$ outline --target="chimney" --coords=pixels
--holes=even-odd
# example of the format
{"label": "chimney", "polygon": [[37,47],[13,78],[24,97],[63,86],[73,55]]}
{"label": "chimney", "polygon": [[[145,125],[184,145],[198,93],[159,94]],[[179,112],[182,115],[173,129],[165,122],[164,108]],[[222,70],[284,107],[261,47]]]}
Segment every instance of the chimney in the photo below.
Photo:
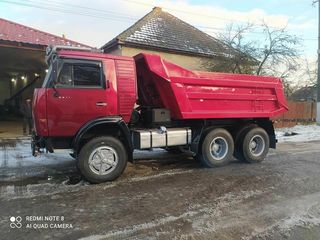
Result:
{"label": "chimney", "polygon": [[153,11],[162,11],[162,8],[157,6],[156,5],[153,9]]}

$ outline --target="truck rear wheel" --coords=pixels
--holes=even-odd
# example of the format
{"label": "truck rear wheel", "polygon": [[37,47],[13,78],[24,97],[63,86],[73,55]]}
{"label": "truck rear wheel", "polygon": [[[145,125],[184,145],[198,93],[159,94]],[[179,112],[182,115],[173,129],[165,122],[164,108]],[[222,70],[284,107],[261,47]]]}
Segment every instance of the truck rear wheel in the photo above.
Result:
{"label": "truck rear wheel", "polygon": [[124,170],[126,166],[127,162],[127,155],[126,150],[122,143],[117,139],[113,137],[108,137],[104,136],[102,137],[98,137],[91,140],[84,145],[80,151],[77,161],[78,167],[81,173],[89,182],[94,183],[99,183],[113,180],[120,176]]}
{"label": "truck rear wheel", "polygon": [[201,162],[204,166],[209,168],[221,166],[225,165],[230,162],[233,154],[234,148],[234,144],[233,139],[230,133],[226,130],[221,128],[217,128],[209,132],[205,137],[202,143],[199,153],[198,157]]}
{"label": "truck rear wheel", "polygon": [[237,130],[234,137],[235,149],[234,153],[234,157],[240,160],[243,160],[243,142],[244,138],[248,132],[252,129],[257,127],[257,125],[251,124],[250,125],[246,125],[241,127],[242,128],[237,129]]}
{"label": "truck rear wheel", "polygon": [[267,133],[264,129],[259,127],[254,127],[256,128],[248,129],[243,135],[238,147],[237,157],[238,159],[249,163],[253,163],[262,162],[265,158],[269,150],[269,146],[270,142],[269,137]]}

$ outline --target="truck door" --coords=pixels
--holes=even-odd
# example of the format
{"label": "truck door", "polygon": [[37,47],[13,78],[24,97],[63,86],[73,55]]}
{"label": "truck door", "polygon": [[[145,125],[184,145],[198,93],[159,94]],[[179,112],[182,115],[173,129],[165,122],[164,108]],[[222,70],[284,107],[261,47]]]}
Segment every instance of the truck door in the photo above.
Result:
{"label": "truck door", "polygon": [[108,115],[108,110],[106,94],[106,83],[103,72],[103,67],[102,62],[97,61],[77,60],[72,60],[60,60],[56,78],[51,88],[47,88],[47,108],[48,130],[50,136],[74,136],[81,126],[94,119]]}

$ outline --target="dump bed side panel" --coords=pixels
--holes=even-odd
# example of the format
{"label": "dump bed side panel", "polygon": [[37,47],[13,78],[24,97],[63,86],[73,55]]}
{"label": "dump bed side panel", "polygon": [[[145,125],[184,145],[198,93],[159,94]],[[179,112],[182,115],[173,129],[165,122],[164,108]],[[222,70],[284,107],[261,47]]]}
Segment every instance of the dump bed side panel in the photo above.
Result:
{"label": "dump bed side panel", "polygon": [[[139,87],[139,98],[143,105],[149,105],[157,107],[164,107],[171,110],[173,118],[178,119],[242,118],[258,118],[273,117],[287,110],[287,104],[285,99],[281,80],[277,78],[235,74],[228,74],[191,71],[161,59],[158,55],[141,54],[135,57],[137,68]],[[151,93],[147,93],[149,89],[153,89]]]}
{"label": "dump bed side panel", "polygon": [[[180,96],[179,100],[181,108],[180,108],[183,118],[234,118],[271,117],[281,113],[286,110],[286,106],[281,105],[277,97],[277,84],[250,82],[241,82],[244,83],[238,86],[239,80],[217,79],[206,79],[192,78],[190,79],[175,77],[171,78],[173,90],[176,94]],[[283,94],[281,88],[279,93]]]}

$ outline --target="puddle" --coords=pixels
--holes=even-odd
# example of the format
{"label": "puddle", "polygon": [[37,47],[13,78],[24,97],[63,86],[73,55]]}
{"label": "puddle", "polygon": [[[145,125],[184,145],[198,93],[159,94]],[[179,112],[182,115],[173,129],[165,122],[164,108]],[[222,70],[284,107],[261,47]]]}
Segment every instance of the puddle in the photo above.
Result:
{"label": "puddle", "polygon": [[15,148],[17,144],[21,142],[21,140],[17,139],[0,139],[0,147],[4,149],[9,148]]}
{"label": "puddle", "polygon": [[17,179],[17,178],[11,180],[9,179],[2,181],[0,181],[0,187],[3,186],[11,185],[16,186],[22,186],[36,184],[51,183],[55,184],[56,183],[61,183],[67,180],[68,180],[68,178],[67,174],[49,175],[45,173],[34,176],[30,176],[26,178]]}
{"label": "puddle", "polygon": [[81,175],[79,174],[74,174],[76,175],[72,175],[68,176],[68,179],[63,183],[66,185],[76,185],[78,184],[83,180]]}
{"label": "puddle", "polygon": [[59,193],[74,191],[78,190],[84,186],[88,185],[88,183],[82,180],[81,176],[78,174],[74,174],[68,175],[65,174],[61,175],[47,175],[30,177],[19,181],[18,180],[12,181],[4,181],[0,182],[0,199],[11,200],[9,199],[25,198],[29,198],[41,196],[52,195]]}

